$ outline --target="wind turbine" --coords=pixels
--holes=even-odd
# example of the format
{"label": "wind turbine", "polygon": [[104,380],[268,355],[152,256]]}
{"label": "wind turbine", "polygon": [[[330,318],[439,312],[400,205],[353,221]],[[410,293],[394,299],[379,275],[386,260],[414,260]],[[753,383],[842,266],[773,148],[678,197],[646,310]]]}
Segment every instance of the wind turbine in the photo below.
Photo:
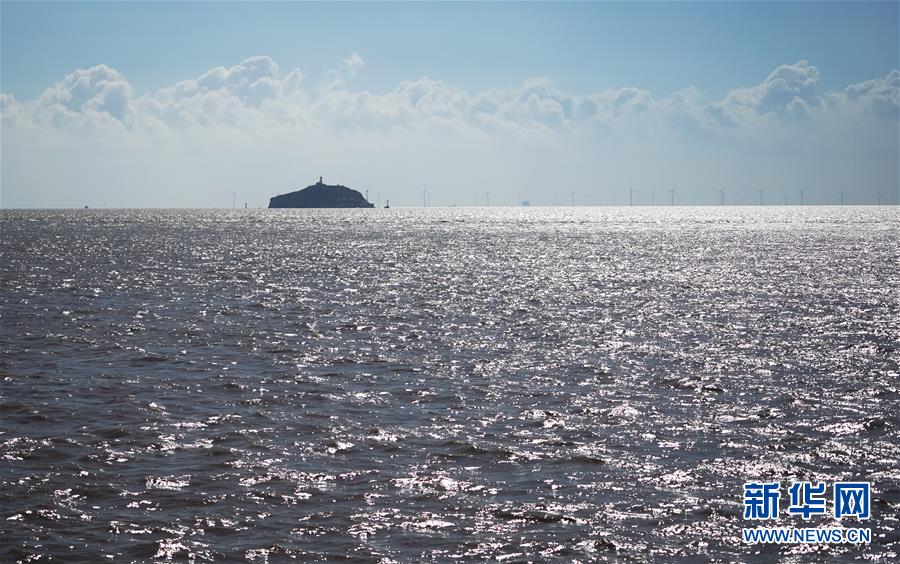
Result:
{"label": "wind turbine", "polygon": [[878,202],[878,206],[881,206],[881,197],[882,193],[883,192],[879,191],[877,193]]}
{"label": "wind turbine", "polygon": [[845,193],[844,191],[840,191],[839,193],[840,197],[840,205],[843,206],[845,201]]}
{"label": "wind turbine", "polygon": [[655,205],[655,191],[650,193],[651,199],[651,205]]}
{"label": "wind turbine", "polygon": [[674,201],[675,193],[676,191],[674,185],[673,188],[671,190],[667,190],[667,192],[669,192],[671,197],[670,204],[672,206],[674,206]]}
{"label": "wind turbine", "polygon": [[423,207],[427,207],[430,199],[430,194],[427,190],[427,189],[423,187]]}
{"label": "wind turbine", "polygon": [[763,204],[763,197],[764,191],[763,189],[759,189],[760,199],[760,204],[758,205],[762,206]]}
{"label": "wind turbine", "polygon": [[719,192],[720,196],[720,206],[724,206],[725,197],[726,195],[725,191],[725,187],[716,191]]}
{"label": "wind turbine", "polygon": [[800,190],[800,206],[802,207],[804,204],[804,196],[805,190]]}
{"label": "wind turbine", "polygon": [[631,187],[629,187],[629,206],[633,206],[633,195],[635,192],[639,192],[639,190],[634,189]]}

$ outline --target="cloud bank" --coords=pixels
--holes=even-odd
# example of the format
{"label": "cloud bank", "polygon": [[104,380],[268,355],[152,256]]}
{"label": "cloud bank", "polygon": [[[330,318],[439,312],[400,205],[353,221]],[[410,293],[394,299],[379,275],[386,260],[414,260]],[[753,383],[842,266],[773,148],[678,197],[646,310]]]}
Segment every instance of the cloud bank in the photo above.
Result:
{"label": "cloud bank", "polygon": [[623,191],[630,183],[647,193],[677,184],[685,203],[712,203],[716,198],[712,190],[726,184],[739,201],[741,193],[755,197],[758,187],[794,199],[799,188],[807,190],[807,201],[831,202],[840,189],[862,203],[878,190],[895,198],[898,185],[898,122],[900,118],[900,70],[837,91],[819,92],[820,71],[806,60],[777,67],[758,84],[734,88],[715,101],[693,88],[658,97],[636,86],[581,94],[563,92],[549,77],[534,78],[512,87],[470,92],[428,77],[405,81],[387,93],[356,92],[348,87],[354,74],[367,71],[363,58],[354,52],[317,80],[308,80],[297,68],[284,72],[269,56],[255,56],[229,67],[220,67],[153,92],[137,94],[124,75],[105,65],[75,70],[34,100],[20,101],[2,94],[2,183],[0,201],[3,207],[110,206],[225,206],[235,191],[252,206],[265,205],[269,196],[303,186],[321,174],[401,203],[415,204],[426,185],[434,203],[472,204],[476,195],[491,190],[493,202],[513,203],[521,194],[536,203],[566,202],[573,190],[581,203],[624,203]]}

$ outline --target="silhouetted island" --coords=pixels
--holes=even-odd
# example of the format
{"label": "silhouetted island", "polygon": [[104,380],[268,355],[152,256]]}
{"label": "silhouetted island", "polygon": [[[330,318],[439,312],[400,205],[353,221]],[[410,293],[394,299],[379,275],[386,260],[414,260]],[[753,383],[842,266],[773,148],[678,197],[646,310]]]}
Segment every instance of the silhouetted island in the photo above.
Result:
{"label": "silhouetted island", "polygon": [[374,208],[373,204],[368,202],[359,191],[340,185],[326,185],[323,181],[321,176],[318,182],[303,189],[274,197],[270,199],[269,208]]}

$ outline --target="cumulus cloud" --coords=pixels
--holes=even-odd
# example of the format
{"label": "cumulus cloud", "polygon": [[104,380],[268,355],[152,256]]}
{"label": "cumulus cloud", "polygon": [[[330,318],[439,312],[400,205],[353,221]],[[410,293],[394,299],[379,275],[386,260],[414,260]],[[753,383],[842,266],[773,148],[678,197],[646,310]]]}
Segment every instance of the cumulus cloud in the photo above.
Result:
{"label": "cumulus cloud", "polygon": [[713,105],[712,114],[731,124],[754,119],[765,114],[777,114],[784,117],[806,117],[810,109],[819,107],[822,102],[816,92],[816,84],[820,75],[818,68],[803,60],[793,64],[779,66],[761,83],[752,87],[732,90],[720,104]]}
{"label": "cumulus cloud", "polygon": [[132,104],[142,117],[176,127],[222,125],[252,127],[264,115],[257,112],[267,101],[287,99],[301,91],[302,74],[296,68],[283,77],[276,63],[268,55],[249,58],[231,67],[216,67],[196,78],[182,81],[173,86],[146,95],[134,100]]}
{"label": "cumulus cloud", "polygon": [[888,119],[900,120],[900,70],[895,69],[889,72],[885,77],[871,80],[849,86],[842,92],[832,93],[828,96],[829,103],[835,106],[854,106],[871,112]]}
{"label": "cumulus cloud", "polygon": [[80,69],[68,75],[60,82],[46,90],[35,103],[25,104],[25,109],[30,109],[33,117],[46,123],[61,125],[83,126],[95,121],[106,122],[115,121],[123,123],[129,119],[129,102],[133,96],[133,89],[124,76],[114,69],[102,64],[85,70]]}
{"label": "cumulus cloud", "polygon": [[[476,168],[486,175],[501,162],[524,170],[521,183],[545,175],[548,183],[557,175],[562,161],[586,175],[612,172],[650,159],[674,168],[685,166],[684,176],[721,166],[723,146],[735,155],[754,154],[773,159],[808,151],[807,175],[831,153],[845,155],[866,147],[870,154],[859,162],[894,170],[881,175],[891,181],[896,175],[896,141],[900,107],[900,75],[898,71],[833,92],[818,92],[819,69],[805,60],[780,66],[756,85],[733,89],[720,99],[710,99],[694,87],[659,98],[636,86],[585,93],[567,93],[547,77],[530,78],[518,85],[472,92],[429,77],[407,80],[388,92],[376,93],[347,89],[347,81],[366,66],[358,53],[352,53],[310,86],[297,68],[284,73],[269,56],[250,57],[230,67],[218,67],[158,90],[137,95],[124,75],[104,64],[74,71],[34,100],[19,100],[6,93],[0,99],[4,148],[18,143],[51,151],[67,142],[78,146],[82,159],[95,163],[125,147],[132,152],[159,153],[158,159],[179,160],[189,147],[204,147],[202,154],[180,164],[188,171],[199,162],[221,167],[226,153],[239,170],[258,170],[256,163],[286,162],[303,153],[312,162],[354,160],[377,168],[381,162],[393,162],[390,173],[395,174],[415,153],[423,164],[451,157],[481,164]],[[14,177],[26,183],[25,154],[20,163],[9,148],[3,152],[4,190],[8,194]],[[848,127],[865,143],[837,148]],[[623,172],[615,172],[625,184],[636,180]],[[161,146],[179,148],[174,154],[162,154]],[[236,182],[239,174],[232,172],[222,182]],[[821,145],[824,138],[837,139],[828,146]],[[501,174],[496,183],[513,182]],[[372,162],[373,151],[381,156]]]}
{"label": "cumulus cloud", "polygon": [[338,67],[330,70],[326,73],[320,85],[320,88],[327,89],[335,89],[342,85],[346,79],[354,76],[366,65],[359,53],[353,52],[350,56],[342,60]]}
{"label": "cumulus cloud", "polygon": [[898,120],[900,73],[895,70],[884,77],[849,86],[843,92],[817,93],[819,70],[806,61],[779,66],[758,85],[730,90],[722,100],[705,100],[697,90],[686,90],[658,100],[646,90],[630,87],[585,94],[565,93],[546,77],[526,80],[520,86],[474,92],[463,91],[441,81],[425,78],[402,82],[392,91],[380,94],[342,89],[345,79],[358,73],[366,64],[355,51],[327,73],[316,88],[305,89],[299,68],[284,74],[269,56],[251,57],[231,67],[216,67],[199,76],[137,97],[124,75],[105,65],[77,70],[46,90],[37,101],[18,102],[4,94],[3,115],[43,123],[76,128],[109,125],[112,121],[125,128],[160,127],[179,128],[225,126],[248,129],[278,125],[292,127],[319,125],[370,130],[440,126],[446,129],[474,127],[490,131],[516,131],[524,128],[555,130],[597,126],[607,128],[619,121],[644,114],[690,122],[700,128],[730,127],[771,117],[786,120],[808,117],[812,111],[852,107]]}
{"label": "cumulus cloud", "polygon": [[16,105],[16,101],[14,96],[9,94],[0,93],[0,111],[10,110]]}

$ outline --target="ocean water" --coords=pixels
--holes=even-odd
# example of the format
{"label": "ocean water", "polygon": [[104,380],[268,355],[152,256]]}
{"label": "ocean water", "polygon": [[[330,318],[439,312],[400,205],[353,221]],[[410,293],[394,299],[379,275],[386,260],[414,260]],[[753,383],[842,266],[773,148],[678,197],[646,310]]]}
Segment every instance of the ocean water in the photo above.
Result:
{"label": "ocean water", "polygon": [[[355,559],[364,560],[756,561],[897,560],[900,549],[900,338],[898,208],[883,207],[576,208],[124,211],[3,211],[0,216],[0,561],[82,561]],[[872,544],[862,546],[749,546],[741,544],[742,484],[752,480],[864,480],[873,483]],[[839,525],[831,518],[782,517],[777,524],[800,526]]]}

